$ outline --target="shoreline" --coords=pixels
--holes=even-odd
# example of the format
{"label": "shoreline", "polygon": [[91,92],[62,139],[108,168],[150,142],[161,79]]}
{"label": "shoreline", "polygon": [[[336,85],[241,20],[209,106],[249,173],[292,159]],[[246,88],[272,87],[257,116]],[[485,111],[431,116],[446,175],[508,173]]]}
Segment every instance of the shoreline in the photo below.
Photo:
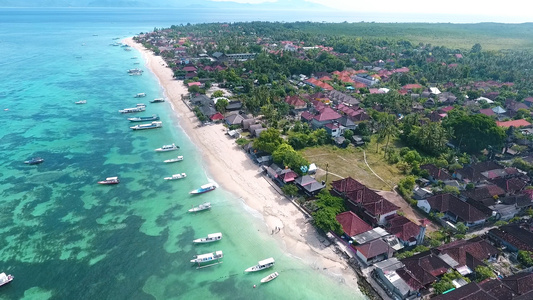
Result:
{"label": "shoreline", "polygon": [[264,234],[277,240],[286,254],[298,258],[314,269],[344,284],[349,288],[359,290],[356,273],[347,262],[336,253],[333,245],[325,246],[322,242],[325,238],[310,224],[303,213],[291,202],[277,192],[263,176],[259,174],[259,167],[252,162],[241,148],[228,136],[224,134],[226,129],[221,123],[209,126],[198,126],[199,122],[195,115],[185,104],[181,99],[181,95],[186,95],[188,91],[182,80],[173,80],[173,74],[161,57],[156,55],[131,39],[131,37],[121,41],[142,53],[146,67],[157,77],[165,96],[171,104],[174,113],[178,116],[179,124],[196,147],[199,148],[205,165],[209,173],[218,184],[226,190],[233,194],[248,206],[261,214],[266,224]]}

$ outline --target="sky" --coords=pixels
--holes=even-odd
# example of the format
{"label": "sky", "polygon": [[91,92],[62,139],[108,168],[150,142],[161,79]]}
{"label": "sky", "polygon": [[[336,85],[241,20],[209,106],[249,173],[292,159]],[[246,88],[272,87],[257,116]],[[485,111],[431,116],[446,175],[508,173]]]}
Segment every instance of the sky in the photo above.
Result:
{"label": "sky", "polygon": [[[339,10],[346,11],[390,13],[415,14],[424,14],[422,13],[432,14],[470,15],[493,16],[499,19],[506,17],[519,19],[523,22],[533,22],[533,17],[529,12],[530,4],[525,0],[508,0],[501,2],[497,2],[493,0],[454,0],[438,1],[416,0],[382,0],[378,1],[346,0],[305,0],[303,1],[316,3]],[[285,0],[214,0],[217,1],[230,1],[244,3],[280,2]]]}

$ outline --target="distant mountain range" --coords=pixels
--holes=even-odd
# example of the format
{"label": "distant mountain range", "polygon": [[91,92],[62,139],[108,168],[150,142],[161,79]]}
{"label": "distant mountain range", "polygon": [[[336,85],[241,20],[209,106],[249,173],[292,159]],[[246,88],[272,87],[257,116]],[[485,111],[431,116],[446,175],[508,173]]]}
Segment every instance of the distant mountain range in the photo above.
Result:
{"label": "distant mountain range", "polygon": [[266,2],[258,4],[241,3],[230,1],[192,0],[0,0],[0,7],[40,7],[44,8],[61,7],[119,7],[140,8],[144,7],[149,8],[217,8],[240,9],[265,9],[274,10],[281,9],[285,10],[289,9],[296,10],[331,10],[330,8],[314,3],[308,2],[304,0],[279,0],[275,2]]}

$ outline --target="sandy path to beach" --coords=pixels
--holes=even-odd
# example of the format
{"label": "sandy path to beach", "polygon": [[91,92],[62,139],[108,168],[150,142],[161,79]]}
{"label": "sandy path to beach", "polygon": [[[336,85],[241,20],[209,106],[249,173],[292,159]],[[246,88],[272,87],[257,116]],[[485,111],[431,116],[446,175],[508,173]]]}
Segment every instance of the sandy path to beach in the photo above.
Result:
{"label": "sandy path to beach", "polygon": [[[259,172],[259,167],[255,165],[230,137],[225,134],[225,128],[220,124],[200,127],[196,117],[181,100],[181,95],[187,95],[187,89],[181,80],[174,80],[172,72],[160,56],[156,56],[129,38],[122,41],[141,52],[148,68],[156,75],[165,92],[165,96],[172,102],[175,111],[179,117],[179,124],[201,151],[209,171],[219,185],[244,200],[245,204],[262,214],[266,224],[264,234],[280,241],[285,251],[294,256],[298,257],[318,271],[323,272],[345,282],[349,287],[357,288],[356,275],[343,259],[334,252],[334,246],[326,247],[321,243],[323,239],[312,225],[308,223],[303,213],[293,204],[279,194]],[[281,228],[278,233],[271,234],[277,227]]]}

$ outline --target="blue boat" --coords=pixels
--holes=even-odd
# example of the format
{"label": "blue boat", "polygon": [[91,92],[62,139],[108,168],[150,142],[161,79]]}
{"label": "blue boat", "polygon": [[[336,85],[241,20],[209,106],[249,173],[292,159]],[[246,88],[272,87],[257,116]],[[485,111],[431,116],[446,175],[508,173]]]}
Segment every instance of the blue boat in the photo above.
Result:
{"label": "blue boat", "polygon": [[190,192],[190,194],[200,194],[212,191],[217,188],[216,187],[213,183],[209,183],[204,185],[203,185],[199,188]]}

